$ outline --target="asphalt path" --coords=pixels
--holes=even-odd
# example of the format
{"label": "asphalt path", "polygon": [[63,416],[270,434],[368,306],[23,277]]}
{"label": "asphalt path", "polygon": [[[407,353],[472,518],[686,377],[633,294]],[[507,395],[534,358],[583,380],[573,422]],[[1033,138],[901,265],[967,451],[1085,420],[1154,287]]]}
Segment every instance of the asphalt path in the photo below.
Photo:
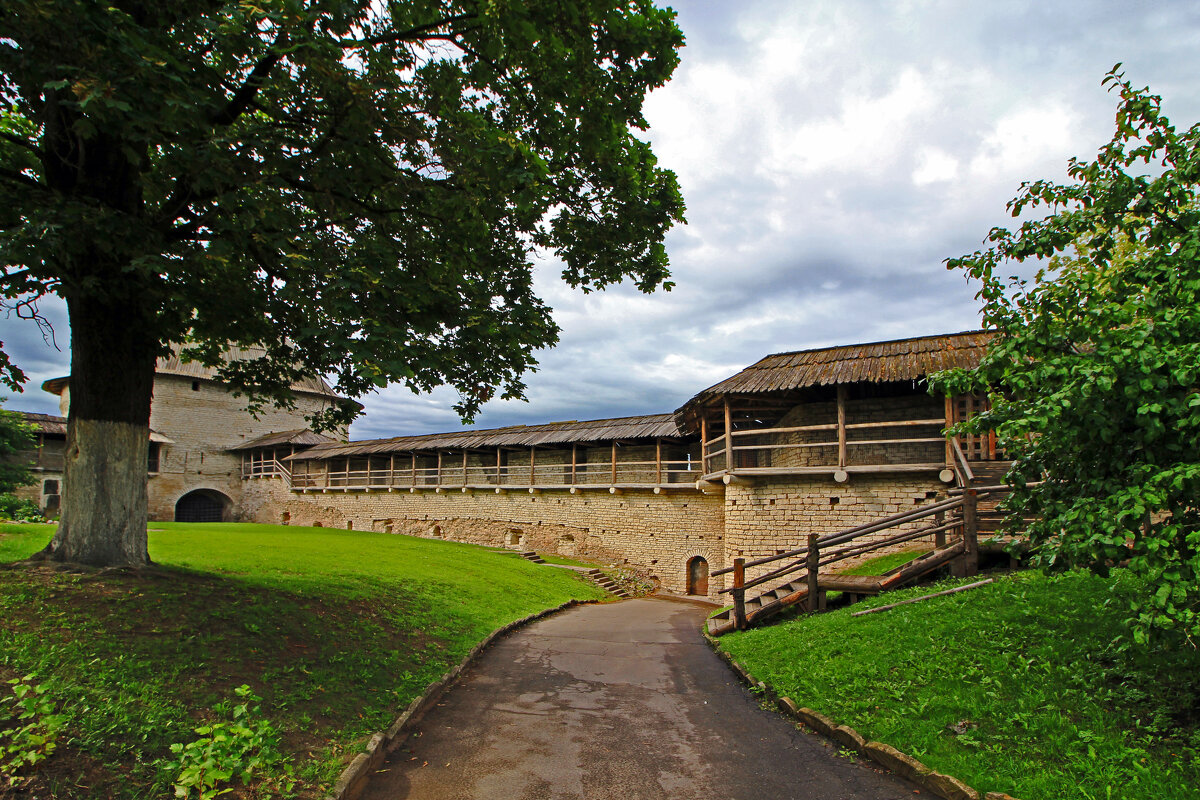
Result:
{"label": "asphalt path", "polygon": [[838,747],[763,707],[704,642],[699,630],[708,608],[653,598],[608,604],[581,606],[536,622],[496,642],[460,678],[456,685],[417,724],[410,738],[371,779],[364,800],[796,800],[895,800],[917,796],[915,786],[870,764],[840,755]]}

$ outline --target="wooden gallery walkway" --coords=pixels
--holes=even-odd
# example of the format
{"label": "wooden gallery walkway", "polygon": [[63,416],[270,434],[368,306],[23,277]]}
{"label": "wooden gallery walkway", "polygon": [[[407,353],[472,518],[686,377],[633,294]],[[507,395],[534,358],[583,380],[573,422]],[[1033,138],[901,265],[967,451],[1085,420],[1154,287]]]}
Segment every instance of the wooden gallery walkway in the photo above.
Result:
{"label": "wooden gallery walkway", "polygon": [[370,800],[610,800],[808,800],[895,800],[914,797],[914,786],[890,774],[836,755],[838,749],[822,738],[803,732],[774,712],[764,710],[702,639],[699,629],[708,609],[694,604],[652,598],[574,608],[531,625],[495,643],[418,724],[412,736],[372,778],[364,797]]}

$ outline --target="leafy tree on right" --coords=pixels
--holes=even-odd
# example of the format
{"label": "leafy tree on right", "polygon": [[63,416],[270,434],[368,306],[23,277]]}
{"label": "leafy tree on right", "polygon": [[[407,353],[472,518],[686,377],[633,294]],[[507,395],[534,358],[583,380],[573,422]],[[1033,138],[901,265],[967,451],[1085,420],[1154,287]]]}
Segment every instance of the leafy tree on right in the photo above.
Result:
{"label": "leafy tree on right", "polygon": [[[988,391],[992,409],[961,427],[976,432],[992,429],[1014,464],[1007,479],[1016,487],[1008,502],[1010,528],[1025,527],[1035,564],[1051,570],[1082,566],[1101,572],[1125,561],[1146,586],[1133,602],[1130,617],[1137,641],[1183,639],[1195,646],[1200,636],[1200,209],[1200,124],[1179,132],[1161,112],[1161,97],[1132,86],[1117,65],[1103,80],[1120,97],[1114,135],[1092,161],[1070,160],[1069,182],[1027,181],[1007,207],[1014,218],[1026,217],[1015,230],[993,228],[980,251],[946,262],[980,283],[984,325],[998,333],[977,370],[943,372],[932,381],[944,393]],[[1044,265],[1031,281],[1005,277],[1005,265],[1028,260]]]}

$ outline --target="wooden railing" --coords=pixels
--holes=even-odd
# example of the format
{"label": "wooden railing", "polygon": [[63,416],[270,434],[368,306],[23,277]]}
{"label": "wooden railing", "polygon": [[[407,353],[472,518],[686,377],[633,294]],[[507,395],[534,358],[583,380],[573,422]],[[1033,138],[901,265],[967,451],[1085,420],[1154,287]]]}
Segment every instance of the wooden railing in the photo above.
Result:
{"label": "wooden railing", "polygon": [[[740,473],[748,475],[768,473],[799,473],[841,469],[882,470],[888,468],[939,469],[945,466],[943,453],[945,440],[941,433],[946,424],[945,418],[846,423],[843,418],[836,422],[786,427],[749,428],[722,433],[703,442],[701,452],[705,474]],[[875,454],[862,455],[864,448],[876,448]],[[928,446],[926,452],[919,446]]]}
{"label": "wooden railing", "polygon": [[[936,549],[955,547],[954,574],[964,577],[977,573],[979,557],[977,513],[977,502],[989,493],[968,488],[960,496],[877,520],[860,526],[821,536],[810,534],[805,547],[749,561],[743,558],[734,559],[734,566],[712,572],[712,577],[733,573],[733,585],[719,592],[732,595],[734,606],[733,618],[738,629],[746,628],[745,594],[747,590],[794,575],[805,578],[808,588],[809,608],[813,610],[819,593],[820,569],[834,563],[921,538],[934,536]],[[932,524],[868,540],[863,538],[931,517]],[[748,581],[745,577],[746,569],[781,562],[788,562]],[[948,542],[948,537],[958,540]]]}
{"label": "wooden railing", "polygon": [[243,460],[241,468],[241,475],[243,479],[255,477],[281,477],[290,483],[293,475],[287,465],[275,459],[261,459],[259,460]]}
{"label": "wooden railing", "polygon": [[369,490],[445,488],[467,489],[510,488],[643,487],[693,486],[701,474],[695,463],[685,460],[649,460],[570,464],[566,463],[503,465],[487,465],[444,463],[439,466],[418,466],[392,460],[384,468],[372,468],[369,464],[354,468],[351,460],[302,462],[291,474],[292,488],[304,490]]}

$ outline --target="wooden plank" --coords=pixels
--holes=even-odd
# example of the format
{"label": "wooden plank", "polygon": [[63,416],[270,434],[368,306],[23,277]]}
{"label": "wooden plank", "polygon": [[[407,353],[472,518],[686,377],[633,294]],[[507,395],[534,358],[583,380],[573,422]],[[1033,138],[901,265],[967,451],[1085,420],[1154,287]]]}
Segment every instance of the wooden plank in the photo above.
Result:
{"label": "wooden plank", "polygon": [[918,419],[916,420],[909,420],[885,422],[856,423],[846,425],[847,430],[878,428],[897,427],[928,426],[937,425],[941,426],[944,422],[940,419]]}
{"label": "wooden plank", "polygon": [[947,590],[901,601],[894,603],[858,612],[852,613],[850,617],[858,617],[889,610],[900,606],[923,601],[929,599],[961,592],[976,588],[992,583],[993,579],[989,578],[981,581]]}

